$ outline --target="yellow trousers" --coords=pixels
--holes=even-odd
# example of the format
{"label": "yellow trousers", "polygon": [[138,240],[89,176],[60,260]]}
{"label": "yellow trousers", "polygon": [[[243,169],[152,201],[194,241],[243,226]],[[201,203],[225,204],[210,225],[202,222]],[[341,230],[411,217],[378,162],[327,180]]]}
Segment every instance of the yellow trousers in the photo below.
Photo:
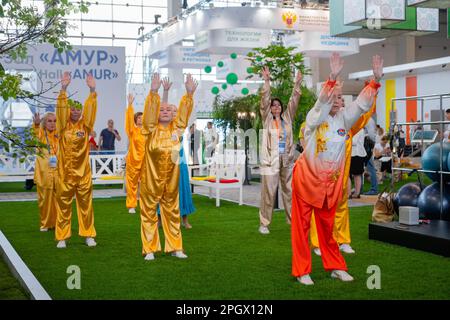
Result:
{"label": "yellow trousers", "polygon": [[133,168],[130,166],[126,168],[126,189],[127,193],[126,202],[126,207],[129,208],[136,208],[137,206],[137,199],[138,187],[140,179],[141,172],[140,168],[138,169]]}
{"label": "yellow trousers", "polygon": [[57,187],[57,199],[59,208],[58,212],[55,235],[58,241],[67,239],[71,237],[71,227],[72,205],[73,197],[76,196],[76,202],[79,230],[79,235],[83,237],[95,237],[96,233],[94,225],[94,216],[92,200],[93,196],[93,191],[91,175],[89,174],[81,179],[78,183],[66,183],[61,179]]}
{"label": "yellow trousers", "polygon": [[[348,203],[347,196],[341,201],[339,203],[336,212],[333,230],[333,236],[338,244],[351,244],[349,216]],[[313,214],[311,219],[310,238],[312,247],[317,248],[319,247],[319,243],[318,238],[316,226],[314,214]]]}
{"label": "yellow trousers", "polygon": [[152,194],[145,183],[141,183],[141,189],[140,203],[141,211],[141,237],[143,246],[142,251],[142,255],[161,251],[161,248],[158,228],[157,205],[160,204],[160,214],[165,240],[164,252],[182,251],[182,242],[179,206],[179,194],[178,190],[171,192],[164,192],[160,199]]}
{"label": "yellow trousers", "polygon": [[49,229],[55,228],[57,213],[57,205],[56,186],[53,188],[43,188],[38,185],[37,188],[38,201],[38,205],[40,213],[40,228],[44,228]]}

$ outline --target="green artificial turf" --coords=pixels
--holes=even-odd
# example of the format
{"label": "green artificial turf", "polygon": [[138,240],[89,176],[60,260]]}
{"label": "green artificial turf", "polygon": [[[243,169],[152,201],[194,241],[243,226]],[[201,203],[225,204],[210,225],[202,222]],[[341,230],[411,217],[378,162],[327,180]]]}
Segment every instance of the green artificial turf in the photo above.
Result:
{"label": "green artificial turf", "polygon": [[[25,187],[25,182],[1,182],[0,185],[0,193],[9,193],[30,192],[36,192],[36,186],[35,186],[30,190],[26,190]],[[123,185],[122,184],[102,185],[98,184],[100,185],[93,185],[94,190],[95,189],[122,189]]]}
{"label": "green artificial turf", "polygon": [[24,300],[29,298],[16,279],[12,275],[6,264],[2,259],[0,254],[0,300]]}
{"label": "green artificial turf", "polygon": [[[194,199],[197,210],[189,219],[194,228],[188,230],[182,229],[184,248],[189,258],[184,260],[158,253],[155,261],[145,261],[141,255],[140,216],[127,214],[124,198],[94,200],[95,219],[98,247],[88,248],[76,232],[76,215],[73,216],[73,235],[66,249],[56,249],[53,232],[43,233],[39,231],[37,206],[35,202],[17,203],[0,203],[0,228],[53,299],[448,299],[450,295],[450,259],[428,253],[368,240],[368,225],[371,215],[371,207],[351,208],[352,244],[357,253],[346,257],[350,272],[355,278],[354,283],[344,283],[331,278],[323,269],[320,258],[314,255],[312,277],[315,282],[313,287],[302,286],[291,275],[291,254],[290,227],[286,224],[283,212],[275,212],[270,235],[265,236],[258,233],[259,218],[258,209],[222,201],[220,209],[214,206],[215,200],[195,195]],[[68,277],[67,268],[73,264],[81,268],[81,290],[69,290],[66,285]],[[381,268],[381,290],[368,290],[366,283],[369,276],[367,268],[375,264]]]}

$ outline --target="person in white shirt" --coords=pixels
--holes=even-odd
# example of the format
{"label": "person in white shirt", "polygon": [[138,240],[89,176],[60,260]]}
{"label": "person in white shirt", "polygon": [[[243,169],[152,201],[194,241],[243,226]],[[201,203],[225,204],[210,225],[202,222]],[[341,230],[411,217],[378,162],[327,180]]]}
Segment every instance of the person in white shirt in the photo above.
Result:
{"label": "person in white shirt", "polygon": [[383,128],[381,128],[378,124],[377,126],[377,130],[376,128],[377,133],[375,141],[376,144],[381,142],[381,138],[384,136],[384,132]]}
{"label": "person in white shirt", "polygon": [[382,181],[385,179],[386,173],[392,173],[392,161],[390,144],[389,144],[387,136],[383,136],[380,143],[376,144],[374,148],[374,159],[382,161],[381,162],[381,167],[380,171],[382,175],[381,180]]}
{"label": "person in white shirt", "polygon": [[[447,128],[447,129],[448,130],[444,131],[444,141],[446,141],[450,142],[450,124],[447,124],[443,126]],[[450,108],[446,110],[446,121],[450,121]]]}
{"label": "person in white shirt", "polygon": [[[360,198],[360,194],[362,182],[362,175],[364,172],[364,161],[367,153],[364,147],[364,141],[365,135],[364,130],[360,130],[352,139],[352,149],[350,171],[350,175],[348,185],[348,190],[349,198]],[[351,176],[353,176],[355,188],[355,190],[352,194],[351,189]]]}
{"label": "person in white shirt", "polygon": [[206,148],[205,146],[206,152],[206,157],[212,157],[214,154],[215,149],[217,144],[218,144],[218,135],[215,128],[213,127],[213,123],[208,121],[207,126],[207,127],[205,131],[205,140]]}

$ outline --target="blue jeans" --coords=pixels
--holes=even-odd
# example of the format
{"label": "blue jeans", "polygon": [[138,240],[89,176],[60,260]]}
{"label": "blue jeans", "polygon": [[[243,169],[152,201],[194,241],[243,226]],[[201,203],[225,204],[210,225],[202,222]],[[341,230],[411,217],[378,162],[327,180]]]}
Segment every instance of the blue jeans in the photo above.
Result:
{"label": "blue jeans", "polygon": [[376,169],[374,165],[373,158],[371,158],[367,163],[366,165],[370,175],[371,185],[370,191],[374,191],[378,192],[378,188],[377,175]]}

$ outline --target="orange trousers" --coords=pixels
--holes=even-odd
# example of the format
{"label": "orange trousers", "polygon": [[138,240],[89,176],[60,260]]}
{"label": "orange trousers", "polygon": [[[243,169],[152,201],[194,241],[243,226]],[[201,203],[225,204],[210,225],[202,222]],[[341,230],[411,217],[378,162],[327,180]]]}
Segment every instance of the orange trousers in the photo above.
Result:
{"label": "orange trousers", "polygon": [[337,204],[332,208],[328,210],[326,199],[322,208],[314,207],[303,200],[296,191],[295,182],[294,183],[292,202],[292,214],[291,235],[293,256],[292,261],[292,274],[296,277],[302,276],[311,273],[312,269],[311,256],[311,250],[309,245],[308,236],[311,224],[311,217],[313,209],[315,215],[317,231],[322,257],[323,266],[326,271],[339,270],[343,270],[347,271],[347,267],[344,259],[339,250],[338,244],[333,237],[333,229]]}

